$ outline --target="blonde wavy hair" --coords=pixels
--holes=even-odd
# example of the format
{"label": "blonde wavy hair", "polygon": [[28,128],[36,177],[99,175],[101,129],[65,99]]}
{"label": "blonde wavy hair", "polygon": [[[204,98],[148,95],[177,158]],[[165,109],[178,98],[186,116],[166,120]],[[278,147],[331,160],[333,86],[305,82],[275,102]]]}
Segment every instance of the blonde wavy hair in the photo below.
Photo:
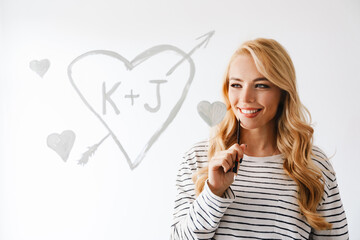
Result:
{"label": "blonde wavy hair", "polygon": [[[278,111],[276,116],[277,124],[276,134],[277,146],[280,152],[284,154],[285,160],[283,166],[286,173],[295,181],[298,186],[298,202],[301,212],[312,227],[319,230],[329,229],[333,226],[324,219],[316,210],[318,205],[322,198],[324,191],[324,180],[321,171],[312,161],[311,157],[317,157],[312,153],[313,139],[313,129],[310,125],[311,117],[309,112],[301,103],[297,92],[295,70],[292,61],[284,47],[275,40],[271,39],[258,38],[243,43],[235,52],[231,58],[226,70],[223,82],[222,92],[227,108],[227,112],[224,119],[214,130],[209,142],[208,159],[210,160],[217,151],[221,151],[227,149],[236,142],[236,125],[237,121],[230,104],[228,96],[229,84],[229,69],[232,62],[238,55],[248,54],[252,57],[259,72],[271,82],[277,86],[282,90],[282,98],[278,107]],[[196,173],[193,178],[197,195],[203,190],[204,184],[208,176],[208,168],[202,168]]]}

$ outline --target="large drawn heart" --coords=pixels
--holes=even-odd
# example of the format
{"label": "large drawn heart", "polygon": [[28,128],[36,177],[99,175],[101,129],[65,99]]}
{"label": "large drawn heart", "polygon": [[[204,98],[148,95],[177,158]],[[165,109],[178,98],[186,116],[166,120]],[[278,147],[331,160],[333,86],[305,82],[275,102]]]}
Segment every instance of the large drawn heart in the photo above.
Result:
{"label": "large drawn heart", "polygon": [[[118,147],[124,156],[131,170],[135,169],[142,161],[148,151],[154,143],[174,119],[179,111],[187,95],[195,74],[195,64],[189,55],[177,47],[170,45],[159,45],[146,50],[138,55],[132,60],[130,61],[116,52],[104,50],[98,50],[90,51],[79,56],[70,63],[68,67],[68,75],[70,82],[83,102],[92,113],[96,116],[109,132]],[[180,91],[173,103],[156,128],[150,136],[145,142],[141,149],[134,157],[130,157],[127,150],[124,146],[124,144],[131,140],[132,136],[127,136],[125,140],[122,132],[117,132],[113,131],[114,125],[108,124],[107,115],[101,114],[99,108],[94,106],[94,104],[90,104],[92,96],[90,93],[85,98],[84,88],[80,89],[73,79],[77,79],[73,75],[74,67],[80,62],[91,56],[103,57],[110,58],[124,65],[127,72],[131,72],[135,69],[139,69],[147,62],[160,55],[173,54],[175,53],[178,59],[173,64],[175,66],[168,71],[166,71],[166,76],[171,76],[176,70],[176,68],[184,68],[184,65],[188,66],[185,78],[181,79],[185,84],[181,83],[182,89],[177,87]],[[119,119],[119,125],[121,122],[121,118],[122,110],[120,110],[114,118]],[[144,118],[144,123],[143,127],[147,127],[146,122],[146,118]],[[123,140],[119,141],[119,136],[121,136]],[[119,86],[120,82],[112,88]],[[121,86],[125,80],[122,79]],[[181,62],[188,62],[188,65]],[[104,80],[103,87],[106,85]]]}

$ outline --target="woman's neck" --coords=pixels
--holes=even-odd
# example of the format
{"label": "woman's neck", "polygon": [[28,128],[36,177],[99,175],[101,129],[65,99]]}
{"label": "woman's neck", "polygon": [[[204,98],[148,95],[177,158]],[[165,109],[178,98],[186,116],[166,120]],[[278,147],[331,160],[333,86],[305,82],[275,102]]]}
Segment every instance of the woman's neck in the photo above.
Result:
{"label": "woman's neck", "polygon": [[270,156],[281,153],[277,150],[276,131],[274,127],[272,128],[266,128],[250,129],[252,130],[241,128],[241,143],[247,144],[247,147],[244,153],[249,156],[263,157],[264,156]]}

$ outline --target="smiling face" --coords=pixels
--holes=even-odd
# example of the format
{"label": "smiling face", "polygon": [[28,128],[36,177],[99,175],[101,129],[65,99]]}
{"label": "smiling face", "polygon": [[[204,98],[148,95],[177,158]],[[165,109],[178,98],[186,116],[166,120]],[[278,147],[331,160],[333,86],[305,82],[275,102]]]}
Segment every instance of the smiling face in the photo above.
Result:
{"label": "smiling face", "polygon": [[281,97],[281,89],[265,78],[257,69],[253,59],[250,55],[243,54],[235,57],[230,65],[229,72],[229,87],[228,96],[233,111],[235,115],[241,122],[241,126],[246,129],[275,128],[275,118]]}

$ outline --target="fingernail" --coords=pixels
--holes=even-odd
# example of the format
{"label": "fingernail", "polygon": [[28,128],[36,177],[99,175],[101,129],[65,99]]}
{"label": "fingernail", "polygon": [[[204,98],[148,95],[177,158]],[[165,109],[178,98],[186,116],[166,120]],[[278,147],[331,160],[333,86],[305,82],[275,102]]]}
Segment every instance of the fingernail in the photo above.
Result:
{"label": "fingernail", "polygon": [[236,173],[237,173],[238,163],[238,161],[235,161],[235,165],[233,169],[233,172]]}

